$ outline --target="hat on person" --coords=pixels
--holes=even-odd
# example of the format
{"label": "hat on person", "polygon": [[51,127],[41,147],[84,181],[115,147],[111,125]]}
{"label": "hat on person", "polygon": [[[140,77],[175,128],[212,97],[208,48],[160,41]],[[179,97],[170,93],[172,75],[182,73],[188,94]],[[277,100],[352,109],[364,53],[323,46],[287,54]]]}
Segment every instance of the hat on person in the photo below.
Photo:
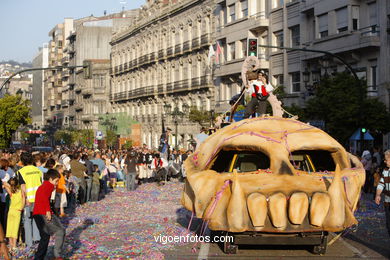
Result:
{"label": "hat on person", "polygon": [[165,129],[168,131],[172,131],[172,129],[168,127]]}

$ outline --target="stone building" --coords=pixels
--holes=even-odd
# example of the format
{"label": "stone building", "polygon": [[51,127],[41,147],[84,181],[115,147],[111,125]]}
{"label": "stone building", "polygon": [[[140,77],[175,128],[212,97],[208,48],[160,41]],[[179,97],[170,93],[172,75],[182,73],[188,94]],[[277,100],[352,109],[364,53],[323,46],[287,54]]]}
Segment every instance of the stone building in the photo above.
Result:
{"label": "stone building", "polygon": [[[302,1],[258,0],[217,0],[216,12],[217,28],[216,37],[222,49],[221,66],[215,70],[217,90],[217,103],[222,109],[226,108],[226,102],[242,88],[239,82],[240,65],[247,54],[247,39],[253,38],[257,40],[259,45],[267,45],[314,49],[330,52],[340,56],[352,66],[359,76],[366,79],[369,87],[367,95],[374,96],[378,95],[388,104],[388,94],[381,93],[388,88],[389,76],[386,72],[385,62],[389,57],[389,45],[387,27],[390,4],[385,1],[379,1],[331,0],[327,1],[311,0]],[[334,59],[325,59],[324,54],[304,52],[296,50],[286,50],[274,48],[266,48],[258,47],[258,55],[263,69],[268,69],[271,81],[274,85],[283,85],[288,97],[283,101],[285,105],[297,104],[302,106],[308,96],[308,90],[312,89],[324,73],[330,74],[337,71],[344,71],[346,66]]]}
{"label": "stone building", "polygon": [[[213,42],[214,29],[213,8],[214,1],[208,0],[160,1],[149,0],[146,5],[141,8],[137,19],[129,28],[113,35],[111,60],[112,62],[110,102],[114,113],[126,113],[142,124],[142,142],[151,147],[157,148],[162,130],[162,118],[166,127],[175,128],[172,117],[164,114],[164,105],[171,104],[173,110],[176,106],[181,112],[184,103],[190,107],[194,106],[208,113],[214,105],[214,89],[208,55],[209,47]],[[170,141],[173,145],[177,141],[180,148],[189,148],[189,141],[195,134],[199,133],[199,126],[189,121],[187,115],[178,121],[178,136],[173,135]]]}

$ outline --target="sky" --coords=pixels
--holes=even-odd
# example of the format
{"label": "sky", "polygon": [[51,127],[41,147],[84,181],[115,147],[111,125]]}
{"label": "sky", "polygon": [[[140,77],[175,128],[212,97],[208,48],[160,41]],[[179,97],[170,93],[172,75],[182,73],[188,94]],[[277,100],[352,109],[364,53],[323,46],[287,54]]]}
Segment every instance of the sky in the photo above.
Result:
{"label": "sky", "polygon": [[125,10],[138,8],[146,2],[146,0],[45,0],[0,0],[0,61],[5,60],[14,60],[20,62],[31,62],[34,57],[38,52],[38,48],[49,40],[48,32],[58,24],[63,22],[65,18],[72,18],[76,19],[92,15],[97,16],[103,16],[105,10],[109,14],[121,11],[124,5]]}

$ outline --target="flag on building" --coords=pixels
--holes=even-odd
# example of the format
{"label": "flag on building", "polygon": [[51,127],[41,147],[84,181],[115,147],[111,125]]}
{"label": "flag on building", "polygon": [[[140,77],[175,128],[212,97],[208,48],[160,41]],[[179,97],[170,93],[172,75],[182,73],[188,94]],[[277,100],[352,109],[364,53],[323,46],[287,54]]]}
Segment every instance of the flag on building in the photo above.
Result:
{"label": "flag on building", "polygon": [[221,53],[223,56],[223,53],[218,41],[217,40],[216,47],[216,55],[215,53],[216,59],[216,63],[219,64],[219,60]]}
{"label": "flag on building", "polygon": [[215,54],[215,53],[214,49],[212,45],[210,45],[209,49],[208,60],[209,64],[211,64],[211,60],[212,56],[216,55]]}

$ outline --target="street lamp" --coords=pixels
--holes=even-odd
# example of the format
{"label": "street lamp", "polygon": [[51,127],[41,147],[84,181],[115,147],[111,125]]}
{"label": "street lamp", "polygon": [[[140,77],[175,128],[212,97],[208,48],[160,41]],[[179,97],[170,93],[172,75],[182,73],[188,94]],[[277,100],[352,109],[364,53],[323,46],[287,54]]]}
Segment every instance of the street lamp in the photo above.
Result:
{"label": "street lamp", "polygon": [[113,115],[110,119],[109,117],[109,113],[107,111],[105,114],[105,117],[100,116],[98,119],[99,123],[104,126],[105,126],[106,130],[106,134],[105,132],[106,138],[106,142],[107,140],[107,136],[108,130],[110,130],[116,133],[117,129],[116,120],[118,119],[114,116]]}
{"label": "street lamp", "polygon": [[172,110],[172,106],[170,104],[166,104],[163,106],[165,114],[168,116],[172,116],[175,126],[175,150],[178,150],[178,124],[188,112],[189,111],[189,107],[187,104],[183,104],[181,110],[181,111],[177,104],[177,102],[176,101]]}

